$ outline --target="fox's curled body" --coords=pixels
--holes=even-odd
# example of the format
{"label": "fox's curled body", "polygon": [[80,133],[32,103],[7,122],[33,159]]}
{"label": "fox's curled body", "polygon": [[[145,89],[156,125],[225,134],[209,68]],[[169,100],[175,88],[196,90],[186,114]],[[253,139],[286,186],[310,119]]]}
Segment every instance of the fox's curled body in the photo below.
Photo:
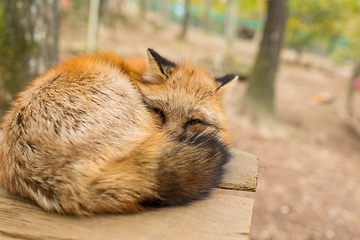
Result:
{"label": "fox's curled body", "polygon": [[229,159],[228,147],[230,139],[220,97],[219,88],[235,76],[227,76],[214,80],[198,68],[188,63],[176,64],[165,59],[149,48],[148,60],[142,59],[125,61],[111,53],[99,53],[76,57],[61,64],[37,79],[24,91],[20,93],[12,108],[4,118],[0,138],[0,182],[10,193],[33,200],[46,211],[64,214],[87,215],[97,213],[132,213],[154,206],[182,204],[206,196],[210,189],[217,186],[223,173],[223,166]]}

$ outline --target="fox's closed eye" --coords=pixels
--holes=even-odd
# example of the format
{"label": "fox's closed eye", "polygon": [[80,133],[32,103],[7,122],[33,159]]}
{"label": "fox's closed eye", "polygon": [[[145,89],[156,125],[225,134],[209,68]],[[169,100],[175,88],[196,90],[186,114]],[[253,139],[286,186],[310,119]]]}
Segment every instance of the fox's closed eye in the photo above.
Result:
{"label": "fox's closed eye", "polygon": [[202,122],[202,121],[198,119],[194,119],[189,121],[186,123],[187,126],[192,125],[190,126],[201,124]]}
{"label": "fox's closed eye", "polygon": [[162,124],[165,124],[166,120],[165,114],[164,113],[161,109],[157,108],[155,108],[153,109],[156,114],[158,115],[161,120]]}

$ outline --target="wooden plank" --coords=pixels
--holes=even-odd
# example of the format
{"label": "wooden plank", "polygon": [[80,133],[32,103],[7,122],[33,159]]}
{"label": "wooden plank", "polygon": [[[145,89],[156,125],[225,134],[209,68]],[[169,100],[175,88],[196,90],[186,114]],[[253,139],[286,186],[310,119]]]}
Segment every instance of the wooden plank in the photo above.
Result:
{"label": "wooden plank", "polygon": [[99,215],[88,218],[82,218],[45,213],[38,207],[26,201],[18,199],[7,194],[6,190],[0,188],[0,239],[22,239],[39,240],[48,239],[52,240],[97,239],[176,239],[202,239],[223,239],[227,240],[235,239],[242,240],[249,239],[251,228],[253,209],[253,200],[239,197],[220,194],[214,194],[207,199],[195,202],[185,206],[171,207],[163,208],[132,215]]}
{"label": "wooden plank", "polygon": [[[6,189],[0,188],[0,239],[28,239],[32,240],[45,239],[131,239],[230,239],[249,239],[250,235],[253,211],[253,200],[239,197],[220,194],[214,194],[206,200],[197,201],[186,206],[163,208],[132,215],[100,215],[89,218],[80,218],[46,213],[30,202],[8,195]],[[258,159],[253,155],[234,149],[232,153],[233,157],[226,167],[226,173],[221,187],[229,189],[256,191],[258,168]]]}
{"label": "wooden plank", "polygon": [[256,191],[258,175],[258,158],[254,155],[233,148],[231,151],[232,155],[232,159],[225,166],[225,170],[226,172],[221,185],[220,184],[220,188],[238,190],[254,192]]}

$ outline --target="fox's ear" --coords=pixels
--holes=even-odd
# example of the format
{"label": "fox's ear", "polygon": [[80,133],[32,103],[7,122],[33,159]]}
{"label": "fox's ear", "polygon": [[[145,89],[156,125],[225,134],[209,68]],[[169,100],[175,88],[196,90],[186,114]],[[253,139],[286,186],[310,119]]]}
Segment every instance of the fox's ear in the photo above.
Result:
{"label": "fox's ear", "polygon": [[146,83],[163,83],[168,77],[171,73],[173,68],[175,68],[176,64],[166,59],[161,56],[156,52],[153,50],[149,48],[147,52],[148,60],[148,66],[146,71],[143,76],[145,84]]}
{"label": "fox's ear", "polygon": [[231,75],[226,75],[222,77],[216,78],[215,77],[215,81],[219,84],[218,89],[230,82],[230,81],[235,80],[239,77],[234,74]]}
{"label": "fox's ear", "polygon": [[[238,76],[234,75],[227,75],[219,78],[215,78],[215,80],[218,84],[218,86],[217,91],[221,98],[223,102],[227,100],[228,100],[231,95],[231,93],[234,88],[236,84],[236,80],[238,79]],[[227,86],[224,86],[225,85]]]}

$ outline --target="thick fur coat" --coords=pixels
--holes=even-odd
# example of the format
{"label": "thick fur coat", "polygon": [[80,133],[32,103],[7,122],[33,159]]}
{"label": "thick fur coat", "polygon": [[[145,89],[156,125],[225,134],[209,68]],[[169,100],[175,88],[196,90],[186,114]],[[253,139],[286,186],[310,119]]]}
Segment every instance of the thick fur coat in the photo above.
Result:
{"label": "thick fur coat", "polygon": [[20,93],[12,108],[4,118],[0,140],[0,182],[10,193],[32,200],[45,210],[62,214],[87,215],[98,213],[133,213],[150,207],[181,204],[205,197],[212,188],[218,185],[223,173],[223,166],[229,159],[230,134],[222,107],[221,90],[223,85],[236,77],[231,75],[216,79],[209,77],[205,72],[189,63],[185,62],[175,64],[149,49],[147,58],[125,60],[109,52],[99,53],[76,57],[60,64],[32,82],[26,90]]}

